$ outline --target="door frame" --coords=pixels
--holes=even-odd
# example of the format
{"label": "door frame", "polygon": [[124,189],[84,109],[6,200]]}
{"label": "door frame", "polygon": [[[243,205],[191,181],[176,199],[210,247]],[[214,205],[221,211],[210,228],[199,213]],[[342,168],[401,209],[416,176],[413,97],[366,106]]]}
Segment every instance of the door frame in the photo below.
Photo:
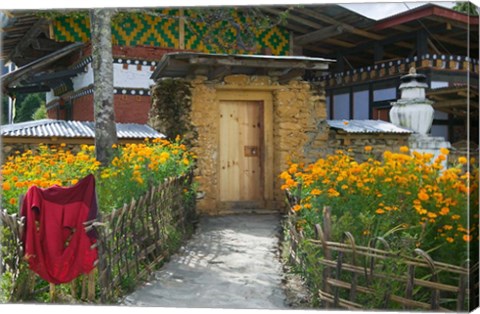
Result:
{"label": "door frame", "polygon": [[[265,205],[265,209],[273,209],[269,208],[273,202],[273,188],[274,184],[273,171],[273,116],[273,96],[271,91],[234,90],[227,90],[223,89],[216,91],[216,99],[218,104],[223,101],[257,101],[263,103],[263,141],[262,145],[264,149],[263,160],[261,161],[263,169],[263,196]],[[217,208],[225,208],[229,202],[220,202],[220,175],[221,167],[220,162],[217,162],[217,179],[219,184],[217,184]],[[220,140],[218,136],[217,143],[217,150],[220,151]],[[221,110],[218,107],[218,112]]]}

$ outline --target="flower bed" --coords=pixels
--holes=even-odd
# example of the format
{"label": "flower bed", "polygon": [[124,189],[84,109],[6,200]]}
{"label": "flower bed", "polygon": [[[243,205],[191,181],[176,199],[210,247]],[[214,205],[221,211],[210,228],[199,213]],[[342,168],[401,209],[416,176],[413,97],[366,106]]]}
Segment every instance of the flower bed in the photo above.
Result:
{"label": "flower bed", "polygon": [[[434,161],[432,154],[422,154],[415,152],[410,156],[407,147],[402,147],[400,153],[384,152],[382,161],[371,158],[362,163],[358,163],[346,153],[341,151],[308,165],[304,165],[291,162],[288,170],[282,173],[281,177],[286,183],[281,187],[302,200],[293,208],[300,218],[298,225],[308,234],[313,234],[312,226],[322,220],[322,208],[329,205],[333,208],[332,217],[335,228],[333,235],[338,240],[343,230],[348,230],[363,244],[378,236],[402,239],[402,247],[407,243],[413,247],[427,250],[437,258],[448,261],[453,255],[455,260],[467,258],[467,244],[473,240],[478,241],[477,225],[478,211],[469,216],[467,206],[471,204],[471,209],[478,208],[478,169],[474,169],[473,174],[465,171],[466,158],[460,157],[455,167],[444,170],[442,164],[449,152],[446,148]],[[367,146],[366,151],[371,148]]]}
{"label": "flower bed", "polygon": [[114,145],[115,156],[110,165],[100,168],[100,164],[94,157],[94,146],[82,145],[80,151],[74,152],[65,149],[65,144],[54,146],[40,145],[37,151],[29,150],[22,153],[18,152],[8,157],[1,170],[2,178],[3,207],[10,213],[18,213],[18,204],[20,196],[26,193],[30,186],[34,185],[44,188],[55,185],[68,186],[75,184],[80,179],[91,173],[95,174],[99,207],[102,212],[109,212],[118,207],[145,193],[149,185],[161,183],[166,178],[185,174],[192,167],[194,159],[192,154],[186,151],[186,147],[182,143],[178,136],[174,142],[158,139],[140,144],[128,144],[120,146]]}
{"label": "flower bed", "polygon": [[[94,156],[94,147],[85,145],[76,152],[67,150],[65,145],[53,146],[40,145],[38,150],[30,150],[8,157],[1,170],[2,174],[3,205],[4,211],[0,215],[0,222],[5,222],[0,230],[2,251],[0,267],[0,302],[20,300],[51,301],[52,295],[48,298],[47,283],[39,280],[34,288],[30,286],[33,278],[22,259],[21,235],[24,227],[22,220],[18,218],[18,201],[31,185],[46,187],[54,185],[65,186],[72,185],[90,173],[95,173],[100,214],[99,221],[99,271],[98,280],[91,274],[88,299],[92,301],[98,297],[104,302],[111,302],[123,292],[129,289],[143,279],[178,247],[184,237],[191,233],[194,216],[195,191],[192,181],[192,172],[194,157],[186,148],[178,137],[175,141],[157,140],[140,144],[129,144],[122,146],[115,146],[115,157],[110,165],[101,168]],[[72,295],[77,298],[77,292],[73,293],[74,287],[79,283],[72,283]],[[98,284],[112,289],[99,289]],[[136,251],[140,246],[143,250],[140,254]],[[61,290],[68,289],[62,285]]]}
{"label": "flower bed", "polygon": [[[288,169],[281,174],[284,184],[282,188],[288,192],[292,213],[289,222],[303,239],[293,248],[301,271],[314,289],[321,292],[320,300],[327,300],[325,287],[332,284],[344,285],[352,280],[352,275],[336,274],[338,281],[321,279],[330,277],[324,274],[325,266],[320,265],[320,260],[325,260],[328,266],[334,260],[342,260],[341,255],[331,257],[324,247],[335,243],[350,243],[346,246],[369,248],[374,243],[388,244],[388,255],[400,257],[386,261],[381,269],[391,269],[386,278],[403,275],[410,270],[407,261],[418,257],[419,252],[433,261],[454,267],[466,267],[466,260],[470,258],[470,265],[475,265],[478,250],[478,169],[473,167],[472,173],[467,172],[467,158],[460,157],[452,168],[444,169],[442,164],[449,154],[448,149],[442,149],[441,153],[435,160],[431,154],[409,153],[408,147],[402,147],[399,153],[386,151],[380,161],[372,157],[364,162],[356,162],[347,152],[339,151],[308,165],[290,162]],[[438,276],[437,271],[419,270],[416,275],[423,280],[434,280],[453,287],[458,286],[460,278],[456,275],[452,276],[446,272]],[[366,278],[364,284],[373,296],[382,295],[374,291],[383,291],[387,285],[392,293],[402,295],[406,288],[393,280],[373,283]],[[384,301],[369,297],[356,300],[356,304],[363,304],[364,308],[383,308]],[[424,305],[429,302],[430,292],[414,289],[411,296]],[[434,297],[446,308],[455,309],[455,299],[451,300],[451,295],[442,294]],[[319,226],[323,226],[329,220],[328,237],[312,246],[319,237]],[[348,295],[330,296],[333,303],[340,298],[349,299]],[[332,209],[325,218],[325,205]],[[360,262],[357,255],[357,262],[353,256],[352,265]],[[372,148],[367,146],[365,150],[367,154]]]}

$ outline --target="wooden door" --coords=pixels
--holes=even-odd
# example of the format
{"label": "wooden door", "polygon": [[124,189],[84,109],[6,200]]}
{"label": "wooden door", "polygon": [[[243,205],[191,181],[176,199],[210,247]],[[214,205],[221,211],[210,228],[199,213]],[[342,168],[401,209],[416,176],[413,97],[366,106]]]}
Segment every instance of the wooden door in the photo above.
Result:
{"label": "wooden door", "polygon": [[219,193],[219,198],[220,202],[228,202],[227,207],[240,208],[254,208],[263,206],[264,196],[264,180],[263,165],[264,155],[263,138],[264,134],[263,117],[263,102],[255,101],[220,101],[220,115],[219,154],[220,158]]}

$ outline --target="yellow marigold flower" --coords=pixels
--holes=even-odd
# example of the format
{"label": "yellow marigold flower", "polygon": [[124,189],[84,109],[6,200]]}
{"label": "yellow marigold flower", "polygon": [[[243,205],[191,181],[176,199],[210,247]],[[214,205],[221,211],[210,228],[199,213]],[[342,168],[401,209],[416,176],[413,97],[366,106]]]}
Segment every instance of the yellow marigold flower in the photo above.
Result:
{"label": "yellow marigold flower", "polygon": [[463,165],[464,164],[468,163],[467,162],[467,158],[462,156],[458,158],[458,162]]}
{"label": "yellow marigold flower", "polygon": [[187,158],[185,158],[182,160],[183,164],[188,166],[190,162],[189,161]]}
{"label": "yellow marigold flower", "polygon": [[451,237],[447,237],[446,240],[447,242],[452,243],[454,242],[454,239]]}
{"label": "yellow marigold flower", "polygon": [[443,228],[445,230],[452,230],[453,228],[453,226],[449,225],[444,225]]}
{"label": "yellow marigold flower", "polygon": [[365,146],[364,149],[366,152],[371,152],[373,148],[372,146]]}
{"label": "yellow marigold flower", "polygon": [[450,154],[449,153],[449,150],[446,148],[440,148],[440,150],[441,154],[446,155]]}
{"label": "yellow marigold flower", "polygon": [[401,146],[400,148],[400,152],[404,153],[408,153],[409,151],[409,150],[408,146]]}
{"label": "yellow marigold flower", "polygon": [[341,194],[333,188],[330,188],[328,191],[329,196],[332,197],[337,197]]}
{"label": "yellow marigold flower", "polygon": [[78,183],[78,179],[72,179],[71,182],[72,185],[76,185],[74,184]]}
{"label": "yellow marigold flower", "polygon": [[453,220],[459,220],[460,219],[460,215],[452,215],[451,218]]}
{"label": "yellow marigold flower", "polygon": [[436,218],[437,216],[438,215],[432,212],[428,212],[427,215],[429,218]]}
{"label": "yellow marigold flower", "polygon": [[314,189],[309,193],[312,195],[319,195],[323,192],[322,191],[318,189]]}

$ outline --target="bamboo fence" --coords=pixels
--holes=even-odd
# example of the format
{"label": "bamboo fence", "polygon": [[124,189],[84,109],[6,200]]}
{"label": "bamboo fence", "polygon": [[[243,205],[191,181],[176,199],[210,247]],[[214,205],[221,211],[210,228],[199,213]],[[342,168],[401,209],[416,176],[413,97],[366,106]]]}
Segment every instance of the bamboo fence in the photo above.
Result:
{"label": "bamboo fence", "polygon": [[[290,244],[290,263],[299,266],[305,276],[316,278],[317,282],[313,286],[323,308],[330,309],[364,310],[369,309],[386,310],[390,309],[413,310],[451,311],[460,312],[470,310],[478,306],[478,261],[471,266],[467,261],[461,266],[436,262],[425,252],[416,248],[411,256],[405,256],[391,250],[388,242],[380,237],[372,240],[367,247],[356,245],[352,233],[344,232],[343,242],[331,242],[331,233],[330,208],[324,207],[324,220],[322,225],[315,225],[316,238],[306,238],[295,225],[295,214],[292,210],[287,221],[287,227]],[[295,197],[289,196],[289,202],[296,201]]]}
{"label": "bamboo fence", "polygon": [[[146,194],[117,210],[85,223],[85,228],[87,232],[93,228],[98,236],[95,245],[98,249],[98,258],[95,269],[89,274],[85,274],[70,283],[71,299],[91,302],[114,303],[127,291],[140,282],[147,280],[149,275],[163,263],[184,238],[192,232],[195,218],[195,199],[184,194],[191,189],[193,174],[191,173],[178,177],[166,179],[163,183],[157,186],[152,186]],[[50,290],[50,301],[55,301],[57,297],[56,285],[42,285],[41,290],[35,290],[36,282],[41,279],[30,271],[23,260],[23,245],[21,241],[25,221],[17,215],[9,215],[5,210],[0,212],[0,217],[3,227],[1,243],[3,253],[0,257],[0,271],[12,273],[13,285],[9,299],[15,301],[27,299],[34,294]],[[21,274],[27,274],[24,279],[20,280]]]}

